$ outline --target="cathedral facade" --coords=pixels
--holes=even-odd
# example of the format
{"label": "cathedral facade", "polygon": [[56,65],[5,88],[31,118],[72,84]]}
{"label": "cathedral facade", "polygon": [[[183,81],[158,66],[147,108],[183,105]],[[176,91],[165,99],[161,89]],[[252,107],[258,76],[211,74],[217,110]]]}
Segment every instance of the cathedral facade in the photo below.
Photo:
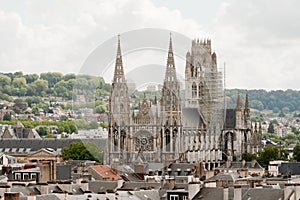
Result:
{"label": "cathedral facade", "polygon": [[127,85],[122,58],[120,39],[118,37],[118,43],[114,74],[109,102],[108,150],[107,163],[111,164],[115,163],[124,164],[131,163],[138,159],[148,162],[161,162],[178,160],[188,162],[197,162],[202,161],[206,163],[208,167],[213,167],[226,160],[238,160],[244,152],[254,153],[261,148],[261,132],[259,126],[253,127],[250,120],[250,111],[247,95],[245,105],[241,103],[240,97],[238,97],[236,109],[225,109],[224,98],[224,91],[222,79],[222,73],[218,71],[216,53],[211,52],[211,40],[193,40],[191,49],[186,56],[184,98],[180,94],[181,90],[179,82],[176,76],[176,70],[171,37],[170,37],[166,68],[160,100],[155,99],[152,103],[144,94],[144,99],[139,104],[137,113],[131,108]]}

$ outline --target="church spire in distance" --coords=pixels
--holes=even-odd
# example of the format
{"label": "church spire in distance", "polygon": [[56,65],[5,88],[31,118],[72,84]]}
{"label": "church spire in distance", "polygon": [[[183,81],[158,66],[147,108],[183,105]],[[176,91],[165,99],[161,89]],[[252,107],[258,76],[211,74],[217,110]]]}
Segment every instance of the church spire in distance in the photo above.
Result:
{"label": "church spire in distance", "polygon": [[120,39],[120,35],[118,35],[118,41],[117,54],[116,58],[114,74],[113,83],[121,82],[125,82],[125,79],[123,66],[121,50]]}
{"label": "church spire in distance", "polygon": [[242,104],[239,92],[238,94],[237,101],[236,110],[241,111],[242,107]]}
{"label": "church spire in distance", "polygon": [[167,64],[167,68],[171,67],[175,68],[174,57],[172,43],[172,34],[170,33],[169,47],[168,56]]}
{"label": "church spire in distance", "polygon": [[170,32],[169,48],[168,53],[167,64],[165,78],[165,82],[177,82],[176,73],[174,58],[172,43],[172,36]]}

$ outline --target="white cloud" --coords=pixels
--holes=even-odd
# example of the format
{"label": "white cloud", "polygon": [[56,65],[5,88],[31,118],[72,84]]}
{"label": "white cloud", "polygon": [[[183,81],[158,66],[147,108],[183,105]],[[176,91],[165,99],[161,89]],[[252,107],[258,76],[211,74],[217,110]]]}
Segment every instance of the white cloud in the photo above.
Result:
{"label": "white cloud", "polygon": [[[119,33],[141,28],[156,28],[169,29],[186,35],[192,38],[197,37],[212,37],[213,47],[216,51],[219,59],[219,67],[223,62],[227,62],[227,86],[241,88],[292,88],[296,89],[300,87],[300,83],[297,77],[300,72],[297,60],[300,51],[300,16],[297,10],[300,6],[300,2],[296,0],[281,1],[277,0],[253,1],[225,0],[218,13],[213,25],[208,24],[203,28],[197,21],[185,17],[180,10],[156,5],[150,0],[137,1],[133,0],[92,0],[87,2],[82,0],[66,1],[55,0],[49,1],[29,0],[20,2],[16,0],[6,1],[0,0],[0,71],[14,71],[21,70],[27,73],[49,71],[78,72],[81,65],[90,53],[103,42]],[[210,35],[202,31],[209,27],[213,27]],[[195,18],[199,18],[200,13],[195,13]]]}
{"label": "white cloud", "polygon": [[300,83],[297,79],[300,72],[297,62],[300,51],[300,16],[297,10],[300,6],[300,2],[295,0],[282,1],[274,0],[259,1],[261,0],[245,1],[232,0],[225,3],[221,10],[215,24],[214,36],[216,45],[222,60],[227,62],[227,86],[232,87],[278,89],[284,89],[288,88],[299,89]]}
{"label": "white cloud", "polygon": [[7,2],[3,1],[0,12],[0,41],[1,45],[0,50],[0,71],[14,71],[21,70],[27,73],[49,71],[74,72],[78,72],[81,64],[91,51],[104,41],[117,34],[135,29],[148,27],[169,29],[187,34],[191,36],[202,34],[200,26],[193,20],[184,18],[178,10],[170,10],[165,7],[155,7],[150,0],[137,1],[133,0],[89,1],[61,1],[57,0],[49,1],[28,0],[20,5],[15,1]]}

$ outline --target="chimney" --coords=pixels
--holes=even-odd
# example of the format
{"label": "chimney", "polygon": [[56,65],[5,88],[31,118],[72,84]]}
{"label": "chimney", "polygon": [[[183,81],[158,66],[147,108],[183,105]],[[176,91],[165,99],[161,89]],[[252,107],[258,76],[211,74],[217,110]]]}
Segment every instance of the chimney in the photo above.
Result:
{"label": "chimney", "polygon": [[163,189],[165,184],[165,179],[162,179],[161,181],[160,188]]}
{"label": "chimney", "polygon": [[257,161],[255,160],[257,159],[252,159],[251,165],[252,169],[255,165]]}
{"label": "chimney", "polygon": [[223,190],[223,200],[228,200],[229,191],[228,187],[224,187]]}
{"label": "chimney", "polygon": [[226,162],[226,168],[229,168],[231,166],[231,162],[232,161],[228,160]]}
{"label": "chimney", "polygon": [[240,185],[235,185],[234,188],[234,196],[233,200],[242,200],[242,189]]}
{"label": "chimney", "polygon": [[199,178],[203,177],[204,175],[204,168],[203,161],[200,161],[200,165],[199,169],[200,167],[199,172]]}
{"label": "chimney", "polygon": [[171,179],[169,179],[169,190],[173,190],[175,186],[175,179],[173,178]]}
{"label": "chimney", "polygon": [[242,163],[242,168],[244,168],[246,163],[246,162],[243,158]]}

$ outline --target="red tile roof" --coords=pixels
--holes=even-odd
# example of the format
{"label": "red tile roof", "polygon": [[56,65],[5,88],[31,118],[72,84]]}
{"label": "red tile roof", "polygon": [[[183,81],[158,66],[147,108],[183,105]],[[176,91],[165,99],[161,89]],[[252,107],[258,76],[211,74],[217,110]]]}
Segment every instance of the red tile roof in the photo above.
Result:
{"label": "red tile roof", "polygon": [[109,166],[105,165],[95,165],[91,166],[92,168],[93,169],[100,174],[103,178],[103,179],[110,180],[121,180],[122,178],[113,172],[111,168]]}

